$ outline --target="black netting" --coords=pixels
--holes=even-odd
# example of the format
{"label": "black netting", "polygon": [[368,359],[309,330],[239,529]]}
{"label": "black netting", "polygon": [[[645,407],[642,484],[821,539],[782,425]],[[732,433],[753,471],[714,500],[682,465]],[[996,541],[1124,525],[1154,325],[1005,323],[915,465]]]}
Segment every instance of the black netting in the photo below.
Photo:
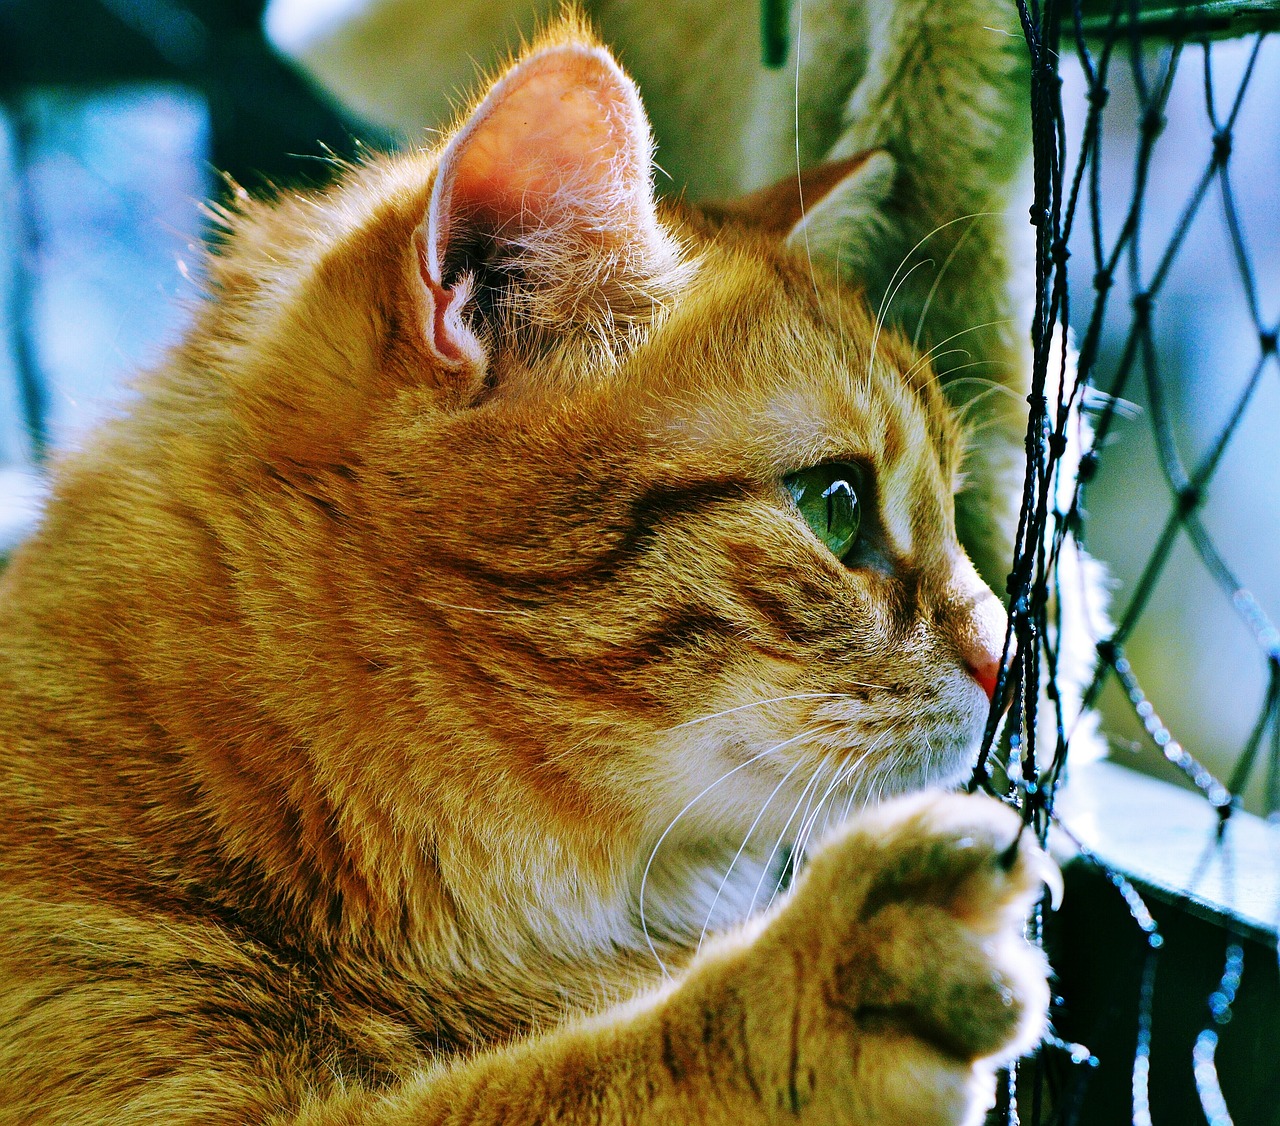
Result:
{"label": "black netting", "polygon": [[[1125,473],[1107,459],[1129,395],[1141,399],[1161,482],[1156,495],[1132,494],[1127,504],[1164,515],[1131,585],[1119,594],[1114,626],[1096,638],[1096,661],[1084,702],[1092,707],[1109,691],[1129,712],[1142,739],[1137,754],[1173,767],[1217,812],[1187,896],[1212,864],[1231,868],[1232,822],[1251,783],[1261,812],[1274,822],[1280,812],[1280,634],[1260,602],[1238,577],[1237,546],[1211,531],[1205,505],[1234,503],[1211,488],[1265,382],[1280,377],[1276,308],[1265,309],[1233,178],[1233,155],[1266,139],[1240,133],[1236,126],[1256,76],[1268,26],[1280,26],[1280,6],[1262,3],[1166,7],[1154,13],[1131,0],[1106,7],[1059,0],[1018,3],[1030,58],[1035,171],[1036,301],[1032,330],[1034,373],[1026,441],[1027,469],[1015,561],[1009,577],[1012,729],[999,744],[994,715],[974,784],[1012,800],[1044,841],[1056,821],[1055,800],[1068,769],[1070,734],[1056,690],[1062,601],[1079,597],[1078,590],[1060,589],[1057,564],[1070,539],[1086,540],[1085,495],[1108,472]],[[1182,544],[1248,631],[1266,687],[1261,699],[1218,701],[1219,708],[1256,708],[1256,718],[1231,770],[1214,772],[1170,729],[1143,686],[1155,667],[1131,657],[1127,646],[1169,574],[1171,556]],[[1106,1121],[1240,1124],[1256,1119],[1233,1114],[1219,1082],[1216,1051],[1249,965],[1244,938],[1258,939],[1257,928],[1233,925],[1230,903],[1223,904],[1217,953],[1203,996],[1203,1022],[1186,1062],[1195,1087],[1186,1104],[1153,1116],[1153,1029],[1163,990],[1186,990],[1189,977],[1158,972],[1165,939],[1145,895],[1117,866],[1102,864],[1085,851],[1081,863],[1095,863],[1141,952],[1134,998],[1118,998],[1096,1023],[1130,1021],[1127,1114]],[[1185,408],[1186,357],[1172,359],[1155,327],[1160,316],[1196,316],[1184,303],[1167,312],[1161,305],[1177,272],[1200,269],[1185,253],[1190,231],[1211,219],[1224,225],[1229,268],[1253,343],[1243,371],[1220,370],[1212,360],[1191,373],[1229,400],[1202,441],[1188,442]],[[1010,1077],[995,1117],[1001,1122],[1089,1122],[1085,1093],[1098,1062],[1088,1047],[1053,1039]],[[1197,169],[1170,225],[1150,222],[1153,198],[1167,208],[1167,183],[1153,183],[1153,159],[1171,127],[1169,98],[1177,75],[1190,67],[1202,69],[1203,111],[1209,126]],[[1120,181],[1102,166],[1105,125],[1117,112],[1133,114],[1138,135],[1119,224],[1111,230],[1103,219]],[[1226,95],[1214,79],[1215,38],[1249,36],[1239,80]],[[1061,52],[1074,52],[1083,75],[1082,107],[1064,103]],[[1092,413],[1092,435],[1073,426],[1073,411]],[[1257,1082],[1275,1083],[1273,1046]],[[1274,927],[1261,946],[1275,969]],[[1082,439],[1085,447],[1074,474],[1071,444]],[[1073,324],[1079,355],[1061,346]],[[1083,118],[1078,131],[1067,127],[1073,109]],[[1108,102],[1122,85],[1124,106]],[[1181,643],[1175,634],[1165,641],[1169,653]]]}

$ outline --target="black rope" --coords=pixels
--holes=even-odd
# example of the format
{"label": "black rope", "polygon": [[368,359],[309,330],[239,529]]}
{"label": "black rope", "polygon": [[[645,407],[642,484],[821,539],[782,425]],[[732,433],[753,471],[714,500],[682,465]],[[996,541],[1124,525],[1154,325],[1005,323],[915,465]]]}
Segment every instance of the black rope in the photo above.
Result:
{"label": "black rope", "polygon": [[761,0],[760,15],[761,55],[763,65],[772,69],[779,69],[785,64],[789,48],[790,24],[790,0]]}

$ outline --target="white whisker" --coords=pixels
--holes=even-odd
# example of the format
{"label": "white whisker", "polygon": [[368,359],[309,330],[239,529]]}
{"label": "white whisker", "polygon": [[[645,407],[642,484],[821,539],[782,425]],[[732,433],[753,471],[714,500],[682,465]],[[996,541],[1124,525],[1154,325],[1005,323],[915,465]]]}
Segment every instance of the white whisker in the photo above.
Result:
{"label": "white whisker", "polygon": [[697,947],[700,950],[716,906],[737,862],[741,856],[760,821],[774,798],[798,768],[802,765],[803,759],[798,759],[785,774],[763,804],[747,831],[740,846],[734,855],[715,893],[700,932]]}
{"label": "white whisker", "polygon": [[[663,731],[673,731],[703,723],[744,710],[789,701],[811,699],[857,699],[850,694],[842,692],[812,692],[810,693],[798,693],[753,701],[682,722]],[[858,682],[850,682],[853,686],[871,689],[884,689],[885,686]]]}
{"label": "white whisker", "polygon": [[835,270],[835,286],[837,298],[836,308],[837,312],[837,324],[841,355],[840,371],[845,374],[847,382],[848,367],[847,362],[847,353],[845,327],[843,318],[844,304],[839,298],[841,291],[841,278],[840,274],[841,260],[841,254],[837,253],[834,260]]}
{"label": "white whisker", "polygon": [[908,263],[911,257],[921,246],[935,235],[957,223],[990,215],[996,213],[971,213],[955,218],[937,226],[921,238],[903,257],[890,279],[876,315],[876,329],[872,342],[871,356],[873,360],[880,329],[892,291],[895,291],[894,283],[898,280],[898,275]]}
{"label": "white whisker", "polygon": [[[957,348],[947,349],[931,357],[934,362],[944,357],[955,354],[963,355],[967,358],[972,355],[967,349]],[[929,361],[923,359],[918,361],[905,373],[904,378],[907,378],[918,370]],[[948,369],[949,372],[955,369]]]}
{"label": "white whisker", "polygon": [[997,325],[1012,323],[1012,318],[999,318],[957,332],[939,342],[922,354],[914,365],[904,374],[904,379],[907,379],[933,356],[936,351],[948,343],[966,334]]}
{"label": "white whisker", "polygon": [[896,768],[901,758],[901,752],[893,752],[885,761],[879,770],[873,771],[869,791],[868,805],[876,805],[884,797],[884,786],[888,779]]}
{"label": "white whisker", "polygon": [[912,349],[918,349],[920,337],[929,311],[940,284],[960,250],[969,237],[980,218],[994,216],[995,212],[977,213],[971,216],[971,222],[954,245],[937,273],[921,309],[912,341]]}
{"label": "white whisker", "polygon": [[887,314],[898,291],[919,267],[932,264],[932,259],[924,259],[910,268],[895,284],[891,281],[891,288],[887,290],[876,316],[876,320],[871,342],[867,370],[867,375],[870,376],[875,359],[878,342]]}
{"label": "white whisker", "polygon": [[974,449],[976,445],[975,439],[994,427],[1000,427],[1003,423],[999,417],[989,417],[976,424],[970,424],[967,419],[963,419],[963,439],[970,450]]}
{"label": "white whisker", "polygon": [[851,763],[852,752],[847,756],[806,824],[802,826],[801,834],[797,840],[797,853],[802,853],[808,846],[810,838],[815,828],[822,809],[829,797],[839,785],[853,776],[864,761],[878,749],[888,736],[882,735],[874,741],[870,747]]}
{"label": "white whisker", "polygon": [[799,0],[797,7],[796,32],[796,59],[794,93],[794,130],[797,185],[800,213],[800,225],[804,238],[805,251],[812,285],[816,296],[819,291],[810,248],[808,232],[808,225],[805,221],[806,211],[804,200],[800,145],[800,82],[803,33],[803,0]]}
{"label": "white whisker", "polygon": [[[968,426],[968,415],[989,397],[1002,394],[1007,395],[1015,404],[1021,404],[1025,401],[1016,391],[1002,384],[993,381],[971,378],[963,380],[953,381],[948,380],[949,387],[957,383],[965,383],[986,384],[982,390],[956,408],[955,415],[962,426]],[[966,367],[973,365],[962,365]]]}
{"label": "white whisker", "polygon": [[850,816],[852,811],[854,801],[857,795],[858,790],[856,782],[850,788],[849,795],[842,810],[841,821],[847,820]]}
{"label": "white whisker", "polygon": [[786,836],[787,831],[812,787],[816,788],[817,782],[831,760],[829,753],[819,763],[810,780],[806,783],[795,803],[792,812],[783,826],[765,863],[748,907],[748,916],[752,913],[765,879],[770,870],[777,852]]}
{"label": "white whisker", "polygon": [[[830,783],[810,814],[807,808],[793,848],[793,857],[802,857],[808,845],[808,838],[816,823],[827,800],[838,786],[878,745],[878,741],[851,765],[849,764],[854,752],[850,751],[841,760]],[[771,907],[781,890],[781,880],[776,885],[766,908]]]}
{"label": "white whisker", "polygon": [[[813,803],[813,798],[816,793],[818,788],[815,786],[806,803],[804,812],[801,817],[800,828],[797,833],[797,843],[803,835],[804,827],[808,822]],[[847,756],[838,762],[833,776],[838,776],[843,765],[847,760]],[[793,845],[793,853],[799,856],[799,849]]]}
{"label": "white whisker", "polygon": [[996,380],[980,376],[963,377],[954,379],[950,378],[950,373],[970,367],[995,364],[1004,366],[1001,361],[993,360],[980,360],[949,370],[947,384],[951,387],[967,384],[974,384],[982,386],[985,391],[1005,393],[1020,403],[1025,400],[1012,388]]}
{"label": "white whisker", "polygon": [[852,811],[854,804],[865,788],[870,790],[870,783],[876,778],[874,769],[869,773],[862,777],[852,779],[849,796],[842,812],[842,819],[847,819]]}
{"label": "white whisker", "polygon": [[814,808],[806,824],[802,825],[796,844],[796,855],[804,855],[810,842],[810,838],[817,824],[826,803],[830,796],[871,751],[867,751],[853,766],[848,765],[851,755],[845,757],[822,796]]}
{"label": "white whisker", "polygon": [[[806,823],[813,800],[813,796],[818,792],[816,784],[805,802],[804,812],[801,816],[801,827]],[[783,878],[780,876],[766,905],[765,910],[772,906],[782,888]],[[814,775],[810,783],[816,783],[820,775],[820,770],[825,768],[830,758],[830,753],[822,761],[820,768]],[[792,858],[799,856],[799,851],[792,845]],[[837,765],[837,774],[840,769]],[[802,791],[802,798],[805,796]],[[806,786],[806,791],[810,788]]]}

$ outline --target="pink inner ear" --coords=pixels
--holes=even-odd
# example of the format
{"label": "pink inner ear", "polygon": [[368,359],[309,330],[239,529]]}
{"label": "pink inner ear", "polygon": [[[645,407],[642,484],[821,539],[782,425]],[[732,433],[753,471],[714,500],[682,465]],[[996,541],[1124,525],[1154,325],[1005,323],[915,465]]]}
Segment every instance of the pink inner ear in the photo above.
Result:
{"label": "pink inner ear", "polygon": [[422,250],[424,281],[434,308],[432,323],[437,354],[453,363],[480,347],[460,317],[461,296],[444,286],[443,267],[451,241],[464,229],[513,241],[536,231],[562,231],[580,244],[584,236],[602,246],[657,237],[657,225],[649,177],[650,133],[635,87],[604,49],[580,44],[564,44],[544,49],[522,60],[497,83],[443,153],[432,194]]}
{"label": "pink inner ear", "polygon": [[543,50],[522,61],[496,84],[443,155],[431,203],[428,227],[429,266],[436,282],[455,226],[478,225],[490,233],[515,239],[529,231],[565,223],[593,232],[603,241],[635,236],[635,224],[645,222],[653,211],[649,183],[649,131],[635,88],[603,49],[581,45],[562,45]]}

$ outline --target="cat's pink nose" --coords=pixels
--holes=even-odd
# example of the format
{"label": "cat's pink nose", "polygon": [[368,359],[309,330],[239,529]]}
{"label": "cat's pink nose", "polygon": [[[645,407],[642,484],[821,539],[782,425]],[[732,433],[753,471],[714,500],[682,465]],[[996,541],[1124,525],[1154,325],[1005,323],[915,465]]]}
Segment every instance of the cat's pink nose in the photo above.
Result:
{"label": "cat's pink nose", "polygon": [[980,597],[970,609],[969,619],[959,638],[960,657],[967,670],[984,692],[990,702],[994,698],[1001,667],[1001,657],[1007,625],[1007,619],[1004,609],[988,591],[985,597]]}
{"label": "cat's pink nose", "polygon": [[993,699],[996,690],[1000,668],[1000,662],[998,658],[987,654],[985,659],[975,661],[972,656],[965,662],[970,673],[985,693],[989,701]]}

